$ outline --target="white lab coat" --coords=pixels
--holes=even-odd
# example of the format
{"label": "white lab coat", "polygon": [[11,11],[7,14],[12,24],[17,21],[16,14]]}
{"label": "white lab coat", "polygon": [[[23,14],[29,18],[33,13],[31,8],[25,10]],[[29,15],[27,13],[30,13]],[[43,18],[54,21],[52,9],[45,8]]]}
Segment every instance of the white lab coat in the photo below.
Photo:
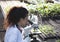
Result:
{"label": "white lab coat", "polygon": [[4,42],[24,42],[23,37],[22,39],[22,34],[17,28],[15,24],[14,26],[8,27],[7,31],[6,29],[5,39],[4,37]]}
{"label": "white lab coat", "polygon": [[[8,27],[7,31],[6,29],[5,39],[4,37],[4,42],[30,42],[30,39],[29,34],[31,29],[31,25],[26,27],[22,30],[22,34],[19,29],[18,30],[15,24],[14,26]],[[28,38],[27,36],[24,40],[24,33],[26,37],[27,34]]]}

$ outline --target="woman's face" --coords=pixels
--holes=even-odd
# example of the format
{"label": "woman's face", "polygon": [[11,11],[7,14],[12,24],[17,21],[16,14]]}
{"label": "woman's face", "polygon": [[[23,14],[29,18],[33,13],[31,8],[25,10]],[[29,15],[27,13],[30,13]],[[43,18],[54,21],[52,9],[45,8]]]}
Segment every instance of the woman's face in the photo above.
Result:
{"label": "woman's face", "polygon": [[22,27],[25,27],[27,25],[28,21],[28,16],[24,18],[21,18],[19,22]]}

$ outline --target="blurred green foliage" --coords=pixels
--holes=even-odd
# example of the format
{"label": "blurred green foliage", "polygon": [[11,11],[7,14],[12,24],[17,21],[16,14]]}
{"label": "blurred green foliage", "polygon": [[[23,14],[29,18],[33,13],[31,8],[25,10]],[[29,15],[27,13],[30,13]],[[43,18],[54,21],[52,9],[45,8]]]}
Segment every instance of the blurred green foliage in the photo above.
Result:
{"label": "blurred green foliage", "polygon": [[43,33],[47,35],[50,34],[54,35],[56,32],[54,31],[54,27],[50,25],[40,25],[39,28],[39,30]]}
{"label": "blurred green foliage", "polygon": [[33,4],[28,5],[28,10],[31,12],[29,13],[34,13],[36,11],[43,16],[49,16],[60,15],[60,4],[47,3],[41,3],[43,4],[31,5]]}

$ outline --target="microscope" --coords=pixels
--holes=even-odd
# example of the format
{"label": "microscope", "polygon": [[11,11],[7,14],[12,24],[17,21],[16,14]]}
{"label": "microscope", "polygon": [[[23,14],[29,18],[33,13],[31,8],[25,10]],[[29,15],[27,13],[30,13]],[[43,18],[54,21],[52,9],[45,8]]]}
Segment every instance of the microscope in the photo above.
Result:
{"label": "microscope", "polygon": [[[33,16],[28,18],[31,18],[27,21],[31,24],[30,25],[25,27],[24,29],[25,35],[24,40],[27,42],[38,41],[36,38],[37,33],[38,35],[38,17],[36,15],[30,14]],[[34,29],[34,33],[31,33],[31,29]],[[34,35],[35,37],[33,37]],[[34,40],[31,40],[32,39]]]}

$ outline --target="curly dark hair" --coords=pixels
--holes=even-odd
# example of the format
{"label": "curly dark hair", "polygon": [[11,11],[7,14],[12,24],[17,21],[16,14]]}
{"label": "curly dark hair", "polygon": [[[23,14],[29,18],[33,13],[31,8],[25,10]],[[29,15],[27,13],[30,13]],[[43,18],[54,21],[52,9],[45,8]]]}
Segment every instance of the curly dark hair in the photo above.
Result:
{"label": "curly dark hair", "polygon": [[10,10],[7,16],[8,24],[11,24],[12,22],[12,25],[17,24],[22,17],[24,19],[27,15],[28,17],[28,10],[26,8],[22,7],[14,7],[11,9]]}

